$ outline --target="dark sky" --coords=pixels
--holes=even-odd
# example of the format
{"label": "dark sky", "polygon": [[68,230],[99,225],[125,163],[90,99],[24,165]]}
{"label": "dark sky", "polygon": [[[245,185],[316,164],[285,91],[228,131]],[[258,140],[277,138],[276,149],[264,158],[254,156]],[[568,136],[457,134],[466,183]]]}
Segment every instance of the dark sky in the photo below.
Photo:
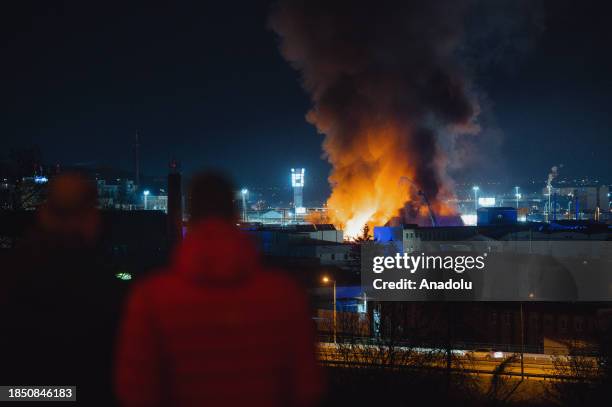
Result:
{"label": "dark sky", "polygon": [[[177,157],[186,172],[209,166],[225,168],[243,185],[270,185],[287,183],[291,166],[306,166],[309,183],[325,187],[329,166],[321,157],[321,137],[303,118],[311,103],[299,85],[299,76],[280,56],[274,34],[265,27],[271,2],[249,0],[240,2],[167,2],[162,6],[132,3],[32,1],[6,2],[2,7],[1,119],[2,154],[13,148],[40,145],[47,162],[77,163],[128,168],[132,165],[132,146],[135,133],[140,133],[143,171],[150,174],[164,174],[169,159]],[[501,148],[505,165],[501,167],[512,178],[545,178],[551,165],[563,163],[567,175],[599,175],[606,178],[610,171],[612,114],[612,63],[608,9],[602,9],[604,2],[553,1],[543,3],[544,31],[533,40],[533,49],[517,61],[495,63],[472,78],[487,95],[492,114],[503,136]]]}

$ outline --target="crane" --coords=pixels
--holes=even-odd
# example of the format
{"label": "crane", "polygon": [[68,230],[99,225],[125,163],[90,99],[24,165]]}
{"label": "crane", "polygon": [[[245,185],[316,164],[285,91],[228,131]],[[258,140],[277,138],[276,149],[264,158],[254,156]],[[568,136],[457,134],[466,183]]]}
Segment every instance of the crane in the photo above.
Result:
{"label": "crane", "polygon": [[433,227],[437,227],[437,221],[434,213],[431,206],[428,198],[426,194],[420,189],[418,187],[411,179],[405,176],[401,176],[399,183],[400,185],[405,184],[411,185],[417,190],[417,194],[421,197],[423,201],[426,205],[428,209],[429,218],[431,223]]}

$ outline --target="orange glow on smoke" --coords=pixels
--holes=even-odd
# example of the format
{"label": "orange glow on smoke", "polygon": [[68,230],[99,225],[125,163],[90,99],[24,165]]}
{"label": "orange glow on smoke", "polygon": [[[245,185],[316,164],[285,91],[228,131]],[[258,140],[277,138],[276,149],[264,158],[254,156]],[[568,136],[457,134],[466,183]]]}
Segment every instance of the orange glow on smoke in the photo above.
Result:
{"label": "orange glow on smoke", "polygon": [[[426,205],[418,193],[418,189],[414,183],[416,169],[410,158],[410,152],[406,145],[406,130],[389,126],[376,129],[368,129],[366,134],[356,135],[361,143],[334,144],[336,139],[327,137],[323,145],[329,160],[333,167],[329,180],[332,187],[332,193],[327,202],[329,221],[344,231],[345,239],[352,240],[360,236],[366,223],[372,234],[374,226],[381,226],[399,214],[399,210],[404,207],[406,202],[411,202],[418,207],[419,216],[428,219],[429,213]],[[428,197],[435,215],[448,215],[454,213],[453,208],[434,197]],[[321,126],[321,117],[317,117],[317,125]]]}
{"label": "orange glow on smoke", "polygon": [[[329,177],[332,193],[327,202],[327,221],[344,230],[346,238],[353,239],[360,235],[366,224],[373,233],[373,228],[384,224],[401,214],[400,222],[432,225],[426,199],[430,204],[436,220],[454,214],[453,206],[447,204],[452,198],[451,184],[446,174],[446,168],[459,168],[468,162],[474,142],[468,138],[477,132],[478,109],[476,96],[467,90],[462,61],[457,61],[457,49],[463,46],[465,17],[468,13],[465,2],[448,1],[442,7],[436,2],[410,2],[408,6],[397,7],[393,1],[373,11],[368,2],[351,2],[350,10],[334,2],[281,1],[270,17],[270,26],[279,35],[281,54],[301,75],[303,87],[311,97],[313,104],[306,117],[324,137],[323,145],[324,155],[333,167]],[[313,216],[306,219],[321,222],[324,216]],[[447,161],[444,151],[454,154],[451,160]]]}

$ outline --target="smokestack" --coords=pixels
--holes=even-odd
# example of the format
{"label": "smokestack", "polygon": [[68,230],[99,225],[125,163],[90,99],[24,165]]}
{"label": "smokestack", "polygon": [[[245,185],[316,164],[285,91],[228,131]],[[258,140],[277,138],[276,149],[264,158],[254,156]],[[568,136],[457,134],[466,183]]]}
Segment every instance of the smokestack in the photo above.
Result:
{"label": "smokestack", "polygon": [[168,183],[167,222],[168,237],[170,245],[172,246],[178,243],[182,240],[183,222],[182,199],[182,194],[181,177],[179,165],[175,159],[169,165]]}
{"label": "smokestack", "polygon": [[135,182],[137,187],[140,187],[140,161],[139,150],[140,146],[139,141],[139,137],[138,133],[136,133],[135,138],[134,148],[135,170]]}
{"label": "smokestack", "polygon": [[[428,1],[403,1],[381,0],[374,4],[370,1],[281,0],[270,17],[270,26],[279,35],[282,55],[301,73],[304,88],[311,96],[313,106],[306,117],[325,137],[323,141],[324,155],[333,166],[329,179],[333,191],[327,203],[332,222],[343,229],[348,237],[357,237],[365,225],[384,225],[409,201],[417,213],[426,215],[429,210],[417,191],[427,196],[433,211],[441,216],[453,214],[454,209],[444,202],[453,195],[445,171],[445,159],[439,138],[477,132],[474,122],[478,109],[468,95],[460,64],[454,59],[463,34],[463,19],[468,1],[454,0]],[[409,189],[396,187],[402,177],[408,178],[415,187]]]}
{"label": "smokestack", "polygon": [[556,214],[552,208],[553,203],[551,201],[551,195],[553,194],[554,190],[552,183],[557,177],[559,168],[563,168],[563,163],[558,165],[554,165],[551,169],[548,175],[547,180],[546,186],[548,191],[548,205],[546,215],[546,222],[550,222],[551,218],[551,212],[552,214],[552,220],[556,220]]}

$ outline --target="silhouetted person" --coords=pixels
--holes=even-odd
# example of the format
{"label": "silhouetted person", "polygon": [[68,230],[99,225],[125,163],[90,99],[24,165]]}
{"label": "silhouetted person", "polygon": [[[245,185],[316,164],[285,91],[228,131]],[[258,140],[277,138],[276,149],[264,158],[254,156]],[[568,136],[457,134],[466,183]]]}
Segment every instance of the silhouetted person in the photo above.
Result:
{"label": "silhouetted person", "polygon": [[102,267],[103,261],[96,247],[100,222],[100,216],[96,208],[97,199],[94,184],[77,174],[56,176],[50,183],[46,202],[39,208],[35,227],[14,253],[8,280],[9,291],[3,321],[0,372],[2,385],[77,385],[77,399],[82,406],[112,406],[111,367],[118,307],[112,305],[118,293],[113,289],[119,282]]}
{"label": "silhouetted person", "polygon": [[145,280],[135,286],[125,312],[118,349],[116,384],[119,398],[124,406],[310,406],[316,401],[320,388],[319,376],[314,357],[313,327],[304,294],[287,276],[263,269],[253,243],[237,229],[233,187],[221,176],[210,173],[196,177],[191,188],[191,226],[169,269]]}

